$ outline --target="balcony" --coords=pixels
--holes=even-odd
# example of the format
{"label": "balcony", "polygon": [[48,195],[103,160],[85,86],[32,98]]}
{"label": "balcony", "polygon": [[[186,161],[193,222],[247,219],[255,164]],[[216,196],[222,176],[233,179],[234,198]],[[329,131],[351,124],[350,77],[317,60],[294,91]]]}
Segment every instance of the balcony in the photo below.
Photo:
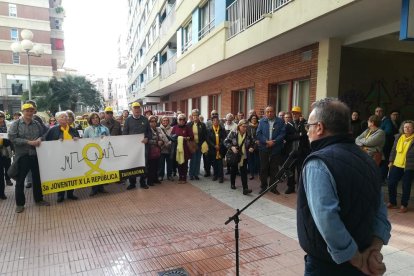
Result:
{"label": "balcony", "polygon": [[294,0],[264,0],[260,1],[252,0],[235,0],[227,9],[227,17],[229,22],[229,26],[227,38],[229,39],[233,37],[256,23],[264,18],[264,15],[272,13],[293,1]]}
{"label": "balcony", "polygon": [[176,61],[177,57],[175,54],[173,57],[172,57],[162,64],[160,69],[161,71],[161,80],[168,78],[171,75],[175,73],[176,73],[177,67]]}
{"label": "balcony", "polygon": [[171,26],[173,25],[176,20],[176,12],[174,6],[173,6],[168,14],[162,23],[160,29],[160,36],[162,37],[166,35],[170,32]]}

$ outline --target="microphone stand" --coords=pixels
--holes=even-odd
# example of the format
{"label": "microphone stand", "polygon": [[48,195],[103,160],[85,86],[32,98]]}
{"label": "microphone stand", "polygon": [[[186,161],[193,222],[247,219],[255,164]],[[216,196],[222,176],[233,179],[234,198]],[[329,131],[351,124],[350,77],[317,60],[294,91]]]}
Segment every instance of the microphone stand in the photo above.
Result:
{"label": "microphone stand", "polygon": [[239,276],[239,227],[240,217],[241,213],[249,207],[259,199],[270,190],[276,187],[277,184],[283,181],[289,177],[290,171],[297,159],[297,152],[293,150],[290,154],[288,158],[284,163],[279,171],[276,176],[276,181],[272,184],[264,191],[240,210],[241,209],[236,209],[236,213],[233,216],[229,217],[225,224],[226,225],[233,221],[235,222],[235,236],[236,258],[236,276]]}

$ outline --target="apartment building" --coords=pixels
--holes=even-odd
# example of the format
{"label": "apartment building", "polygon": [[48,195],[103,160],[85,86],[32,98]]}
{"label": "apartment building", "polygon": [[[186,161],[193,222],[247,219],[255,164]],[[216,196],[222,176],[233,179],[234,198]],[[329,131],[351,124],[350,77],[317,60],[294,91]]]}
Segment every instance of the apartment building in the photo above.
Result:
{"label": "apartment building", "polygon": [[28,89],[28,74],[27,57],[26,53],[13,53],[10,47],[13,42],[22,40],[20,34],[22,30],[27,29],[33,31],[33,40],[34,44],[39,44],[44,48],[44,52],[40,57],[30,56],[31,82],[32,84],[38,81],[48,81],[51,77],[55,76],[59,77],[62,73],[59,71],[63,66],[65,60],[64,43],[64,34],[62,28],[64,17],[64,13],[61,0],[12,0],[8,1],[0,1],[0,110],[5,110],[12,113],[20,110],[21,104],[20,95]]}
{"label": "apartment building", "polygon": [[212,109],[218,109],[221,117],[228,113],[255,109],[261,115],[268,104],[275,106],[277,111],[285,111],[296,105],[302,106],[305,117],[309,114],[311,102],[327,96],[339,97],[365,116],[371,115],[376,105],[382,105],[386,110],[399,109],[404,117],[414,118],[414,42],[400,40],[402,6],[411,1],[379,0],[345,0],[341,1],[321,0],[225,0],[129,0],[127,45],[128,49],[128,102],[138,100],[147,108],[166,110],[180,110],[187,114],[195,107],[207,118]]}

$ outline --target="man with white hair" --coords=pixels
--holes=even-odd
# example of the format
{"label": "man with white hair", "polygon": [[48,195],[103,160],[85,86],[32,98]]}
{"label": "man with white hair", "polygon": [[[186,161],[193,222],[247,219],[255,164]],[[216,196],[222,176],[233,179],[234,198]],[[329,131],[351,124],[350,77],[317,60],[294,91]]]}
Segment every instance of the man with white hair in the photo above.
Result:
{"label": "man with white hair", "polygon": [[[49,129],[45,135],[44,140],[46,141],[61,140],[59,141],[68,140],[75,140],[79,139],[79,134],[77,130],[69,125],[68,120],[68,116],[67,112],[63,111],[61,112],[57,112],[55,115],[56,121],[57,119],[58,124]],[[69,199],[75,200],[79,199],[74,195],[74,190],[67,190],[66,192],[68,200]],[[65,190],[58,193],[58,197],[57,202],[59,203],[64,201]]]}

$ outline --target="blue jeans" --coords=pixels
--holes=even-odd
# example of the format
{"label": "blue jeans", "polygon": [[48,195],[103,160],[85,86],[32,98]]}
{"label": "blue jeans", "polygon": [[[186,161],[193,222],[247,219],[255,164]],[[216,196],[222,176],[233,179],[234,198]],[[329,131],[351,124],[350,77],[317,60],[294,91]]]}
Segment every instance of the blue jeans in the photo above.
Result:
{"label": "blue jeans", "polygon": [[201,158],[201,150],[197,149],[193,154],[190,161],[190,165],[189,176],[192,177],[198,176],[200,172]]}
{"label": "blue jeans", "polygon": [[309,255],[305,255],[305,271],[304,275],[307,276],[359,276],[365,275],[363,272],[359,271],[356,267],[352,266],[348,261],[342,264],[338,264],[326,262],[315,258]]}
{"label": "blue jeans", "polygon": [[252,153],[249,152],[248,157],[248,169],[251,176],[253,176],[259,172],[260,168],[260,160],[258,151],[255,151]]}
{"label": "blue jeans", "polygon": [[159,160],[158,175],[159,177],[164,178],[165,174],[165,163],[167,166],[167,177],[171,177],[172,175],[172,161],[170,158],[170,154],[168,153],[162,153]]}
{"label": "blue jeans", "polygon": [[410,196],[411,188],[411,184],[414,177],[414,170],[406,170],[403,168],[392,166],[390,170],[389,177],[388,185],[389,195],[389,202],[394,205],[396,205],[397,201],[396,199],[398,182],[402,179],[402,191],[401,206],[407,207]]}

